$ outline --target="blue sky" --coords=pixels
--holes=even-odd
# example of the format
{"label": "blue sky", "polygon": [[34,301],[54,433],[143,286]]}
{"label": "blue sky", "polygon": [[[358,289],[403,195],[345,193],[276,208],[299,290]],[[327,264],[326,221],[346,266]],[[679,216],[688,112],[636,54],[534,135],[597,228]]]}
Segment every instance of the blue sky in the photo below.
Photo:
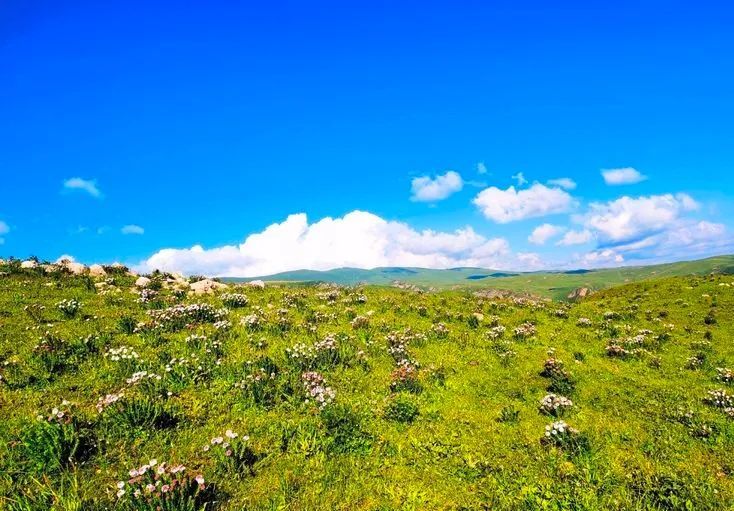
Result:
{"label": "blue sky", "polygon": [[[119,261],[145,268],[156,266],[188,272],[256,274],[303,267],[418,265],[441,267],[464,265],[527,269],[636,264],[732,252],[734,117],[734,9],[727,3],[623,2],[562,2],[549,9],[546,2],[282,2],[201,4],[117,2],[10,3],[0,6],[0,240],[0,256],[56,258],[66,253],[84,262]],[[606,184],[603,169],[626,169],[628,184]],[[574,181],[573,189],[548,182],[562,177]]]}

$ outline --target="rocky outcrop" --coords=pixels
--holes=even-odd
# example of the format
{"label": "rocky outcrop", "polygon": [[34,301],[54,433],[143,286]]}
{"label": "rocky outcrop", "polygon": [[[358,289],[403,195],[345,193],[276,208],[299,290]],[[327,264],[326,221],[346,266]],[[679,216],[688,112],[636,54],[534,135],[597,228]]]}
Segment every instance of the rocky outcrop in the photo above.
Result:
{"label": "rocky outcrop", "polygon": [[589,296],[592,292],[590,288],[584,287],[580,287],[571,292],[567,297],[568,299],[573,301],[580,300]]}
{"label": "rocky outcrop", "polygon": [[93,277],[103,277],[107,275],[107,273],[103,266],[99,264],[94,264],[89,266],[89,275]]}

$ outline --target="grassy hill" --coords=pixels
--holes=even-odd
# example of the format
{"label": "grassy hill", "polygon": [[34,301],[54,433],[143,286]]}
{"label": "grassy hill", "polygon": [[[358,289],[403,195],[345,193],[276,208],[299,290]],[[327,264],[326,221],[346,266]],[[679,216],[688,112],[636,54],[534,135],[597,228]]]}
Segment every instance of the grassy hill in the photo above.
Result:
{"label": "grassy hill", "polygon": [[573,305],[522,298],[486,299],[464,290],[423,293],[377,286],[338,289],[270,285],[263,289],[239,287],[204,296],[189,296],[167,287],[155,276],[149,290],[132,292],[133,276],[109,275],[98,288],[90,277],[0,267],[0,508],[12,510],[362,510],[492,510],[640,509],[722,510],[734,508],[734,372],[734,277],[726,275],[657,278],[611,288]]}
{"label": "grassy hill", "polygon": [[[624,283],[662,276],[705,275],[711,273],[734,273],[734,256],[726,255],[697,260],[645,266],[635,266],[593,270],[574,270],[562,272],[507,272],[477,268],[460,268],[441,270],[418,268],[394,267],[370,269],[342,268],[326,271],[301,270],[286,272],[259,278],[267,281],[286,282],[327,282],[345,285],[367,284],[378,285],[390,285],[396,281],[427,288],[431,287],[440,289],[455,288],[491,288],[528,293],[560,299],[564,298],[575,289],[582,287],[597,290]],[[256,279],[224,278],[230,282],[240,282]]]}

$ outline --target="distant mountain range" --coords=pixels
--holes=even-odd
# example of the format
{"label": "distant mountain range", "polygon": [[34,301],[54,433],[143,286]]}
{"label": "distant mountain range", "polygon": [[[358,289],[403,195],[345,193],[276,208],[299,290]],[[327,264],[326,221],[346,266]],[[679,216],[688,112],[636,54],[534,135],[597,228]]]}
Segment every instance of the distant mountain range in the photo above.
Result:
{"label": "distant mountain range", "polygon": [[268,281],[291,283],[314,283],[325,282],[346,285],[368,284],[389,286],[398,282],[423,288],[490,288],[529,293],[556,298],[563,298],[576,289],[583,287],[596,290],[624,283],[656,277],[688,275],[702,275],[712,273],[734,273],[734,255],[725,255],[698,260],[643,266],[635,266],[593,270],[581,269],[564,271],[522,272],[508,272],[479,268],[431,269],[407,267],[386,267],[370,269],[341,268],[324,271],[306,270],[289,271],[267,276],[252,278],[224,277],[222,281],[235,282],[244,282],[258,279]]}

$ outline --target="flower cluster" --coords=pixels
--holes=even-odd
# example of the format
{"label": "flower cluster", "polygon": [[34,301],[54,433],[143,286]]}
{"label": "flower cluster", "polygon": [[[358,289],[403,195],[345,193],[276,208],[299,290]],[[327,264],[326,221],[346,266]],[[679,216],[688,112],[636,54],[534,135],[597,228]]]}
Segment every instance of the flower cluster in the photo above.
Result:
{"label": "flower cluster", "polygon": [[159,375],[151,372],[145,371],[134,372],[131,377],[126,379],[126,383],[130,386],[134,386],[146,381],[150,381],[159,382],[163,378]]}
{"label": "flower cluster", "polygon": [[558,416],[562,415],[565,411],[569,409],[573,406],[573,402],[569,399],[563,396],[551,393],[545,396],[540,402],[539,409],[541,412],[549,415]]}
{"label": "flower cluster", "polygon": [[731,369],[725,368],[716,368],[717,374],[716,379],[721,382],[728,384],[734,383],[734,373]]}
{"label": "flower cluster", "polygon": [[[67,424],[72,421],[71,410],[72,403],[66,400],[62,400],[62,402],[57,406],[53,408],[50,412],[45,418],[46,421],[61,424]],[[44,416],[39,416],[39,419],[44,419]]]}
{"label": "flower cluster", "polygon": [[203,475],[197,475],[192,478],[186,474],[186,466],[178,465],[169,468],[167,464],[153,459],[140,467],[128,471],[129,480],[117,482],[117,497],[131,509],[158,509],[162,510],[177,509],[198,509],[205,497],[207,488]]}
{"label": "flower cluster", "polygon": [[221,295],[221,298],[224,305],[230,308],[241,308],[247,306],[249,302],[248,296],[240,293],[226,293]]}
{"label": "flower cluster", "polygon": [[133,348],[126,346],[120,346],[122,347],[108,349],[104,354],[104,358],[106,358],[114,362],[128,361],[139,360],[139,355]]}
{"label": "flower cluster", "polygon": [[151,302],[158,297],[158,291],[149,288],[145,288],[140,291],[138,300],[137,301],[142,304],[146,304]]}
{"label": "flower cluster", "polygon": [[225,319],[228,313],[228,309],[216,309],[211,305],[203,303],[185,305],[181,304],[164,309],[148,311],[149,321],[138,325],[138,330],[152,330],[175,331],[197,323],[213,323]]}
{"label": "flower cluster", "polygon": [[241,437],[235,432],[228,428],[223,435],[214,437],[203,447],[203,451],[212,453],[217,458],[218,462],[226,468],[231,469],[237,474],[250,473],[254,473],[253,467],[257,460],[257,456],[249,444],[249,436],[245,435]]}
{"label": "flower cluster", "polygon": [[66,299],[62,300],[56,304],[57,308],[67,317],[72,317],[76,315],[81,308],[81,304],[78,300],[74,299]]}
{"label": "flower cluster", "polygon": [[708,391],[708,394],[704,401],[712,407],[723,409],[730,409],[734,408],[734,395],[730,395],[723,389],[714,390]]}
{"label": "flower cluster", "polygon": [[551,445],[559,447],[574,447],[577,445],[580,435],[579,431],[571,427],[564,420],[559,420],[545,426],[545,432],[541,442],[547,445]]}
{"label": "flower cluster", "polygon": [[576,325],[580,327],[588,327],[592,326],[592,322],[589,318],[583,317],[582,317],[577,320]]}
{"label": "flower cluster", "polygon": [[124,392],[120,391],[122,392],[108,394],[102,397],[100,397],[96,405],[95,404],[98,413],[102,413],[106,409],[124,398]]}
{"label": "flower cluster", "polygon": [[305,402],[308,403],[313,399],[320,409],[322,409],[331,403],[332,403],[336,395],[336,393],[331,387],[327,386],[323,377],[321,374],[310,370],[309,372],[303,373],[301,378],[307,395]]}
{"label": "flower cluster", "polygon": [[364,329],[369,328],[370,324],[369,316],[358,315],[351,321],[351,325],[353,329]]}
{"label": "flower cluster", "polygon": [[445,338],[449,335],[449,330],[446,324],[442,322],[433,325],[431,329],[435,335],[439,338]]}
{"label": "flower cluster", "polygon": [[263,320],[262,315],[255,313],[244,316],[240,320],[240,324],[250,330],[254,330],[258,329],[262,326]]}
{"label": "flower cluster", "polygon": [[498,339],[504,336],[506,329],[503,325],[497,325],[491,327],[486,333],[487,337],[492,340]]}
{"label": "flower cluster", "polygon": [[562,377],[568,376],[568,373],[565,368],[563,361],[555,357],[551,356],[544,362],[544,366],[543,370],[540,375],[547,378]]}
{"label": "flower cluster", "polygon": [[417,393],[421,391],[422,387],[418,379],[418,368],[417,364],[408,359],[403,359],[397,363],[396,368],[392,371],[390,389],[395,392],[406,390],[405,391]]}
{"label": "flower cluster", "polygon": [[311,368],[324,365],[328,365],[337,363],[339,358],[338,343],[334,335],[328,335],[323,339],[316,342],[312,345],[307,345],[303,343],[297,343],[292,347],[286,349],[286,354],[289,359],[298,366],[304,368]]}
{"label": "flower cluster", "polygon": [[528,338],[533,336],[538,332],[534,324],[530,322],[525,322],[514,329],[513,333],[516,338]]}

